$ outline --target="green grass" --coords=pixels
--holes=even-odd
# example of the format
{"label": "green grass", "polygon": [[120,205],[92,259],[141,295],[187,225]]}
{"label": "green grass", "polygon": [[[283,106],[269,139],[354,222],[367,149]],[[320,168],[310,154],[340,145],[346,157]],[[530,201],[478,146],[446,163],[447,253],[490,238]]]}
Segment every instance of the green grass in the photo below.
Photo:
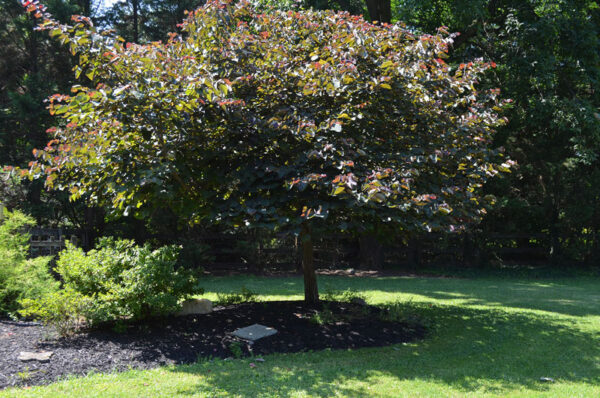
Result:
{"label": "green grass", "polygon": [[[321,291],[353,289],[363,293],[369,303],[378,304],[400,301],[408,315],[418,315],[430,328],[430,335],[422,342],[390,347],[266,356],[263,363],[256,362],[257,368],[250,368],[251,359],[203,361],[193,365],[161,368],[149,371],[133,371],[117,374],[98,374],[82,378],[74,378],[43,387],[5,390],[0,397],[133,397],[202,397],[225,396],[245,397],[366,396],[394,397],[501,396],[600,397],[600,278],[592,277],[537,279],[472,278],[468,279],[389,277],[380,279],[368,278],[319,277]],[[301,299],[302,278],[217,277],[204,280],[205,296],[215,300],[218,292],[233,293],[245,287],[260,294],[262,300]],[[552,377],[556,383],[539,382],[540,377]]]}

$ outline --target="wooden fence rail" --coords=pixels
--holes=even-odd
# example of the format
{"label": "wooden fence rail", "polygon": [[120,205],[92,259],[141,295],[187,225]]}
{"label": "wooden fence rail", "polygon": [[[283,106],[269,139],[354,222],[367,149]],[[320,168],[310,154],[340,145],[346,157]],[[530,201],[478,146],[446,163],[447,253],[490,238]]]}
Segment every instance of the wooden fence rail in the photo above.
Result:
{"label": "wooden fence rail", "polygon": [[69,240],[75,243],[77,239],[74,234],[70,231],[58,228],[31,228],[28,232],[30,235],[30,255],[34,257],[40,256],[53,255],[57,254],[66,247],[65,242]]}
{"label": "wooden fence rail", "polygon": [[[476,265],[493,258],[509,261],[547,261],[550,255],[550,237],[545,234],[515,234],[490,233],[486,234],[464,234],[460,235],[424,234],[404,243],[399,239],[383,244],[377,244],[364,248],[358,238],[344,235],[330,235],[325,238],[315,240],[315,263],[318,268],[355,268],[365,266],[364,258],[377,257],[377,261],[369,261],[367,266],[385,268],[409,264],[416,265],[439,263],[456,263]],[[198,237],[196,241],[206,246],[206,260],[198,260],[199,264],[206,268],[237,267],[259,270],[266,268],[299,269],[301,256],[298,240],[293,237],[270,237],[251,234],[243,235],[220,234],[202,237]],[[75,231],[47,228],[32,228],[29,232],[31,236],[30,243],[30,256],[55,255],[63,249],[67,240],[77,242]]]}

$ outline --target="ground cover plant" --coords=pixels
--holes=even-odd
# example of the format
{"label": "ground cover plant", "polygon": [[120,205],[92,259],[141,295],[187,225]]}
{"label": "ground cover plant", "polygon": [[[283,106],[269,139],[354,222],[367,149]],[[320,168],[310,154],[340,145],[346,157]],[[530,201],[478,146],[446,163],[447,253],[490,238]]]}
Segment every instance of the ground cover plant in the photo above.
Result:
{"label": "ground cover plant", "polygon": [[[369,304],[398,304],[406,315],[419,317],[432,329],[430,336],[423,341],[390,347],[263,356],[263,363],[252,357],[226,361],[202,359],[195,365],[165,367],[153,370],[91,375],[31,389],[11,389],[0,392],[1,397],[88,396],[108,397],[143,396],[224,396],[247,397],[370,396],[392,397],[405,396],[519,396],[586,397],[600,395],[600,348],[597,343],[600,333],[600,298],[597,293],[599,279],[595,277],[559,278],[426,278],[414,277],[352,278],[323,276],[320,283],[327,289],[342,291],[352,289],[364,295]],[[216,298],[217,292],[237,292],[244,286],[258,293],[261,300],[301,300],[303,296],[302,278],[240,277],[209,277],[205,297]],[[540,377],[551,377],[555,382],[541,382]]]}

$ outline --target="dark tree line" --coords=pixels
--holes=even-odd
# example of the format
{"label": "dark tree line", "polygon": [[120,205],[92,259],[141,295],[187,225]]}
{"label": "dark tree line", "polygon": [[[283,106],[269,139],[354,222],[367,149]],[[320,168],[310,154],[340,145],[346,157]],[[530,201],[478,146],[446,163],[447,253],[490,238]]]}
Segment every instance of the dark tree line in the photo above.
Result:
{"label": "dark tree line", "polygon": [[450,31],[462,32],[455,42],[452,58],[458,60],[481,57],[497,62],[498,67],[487,83],[502,88],[503,96],[514,100],[514,105],[506,114],[510,122],[497,135],[497,144],[505,146],[511,157],[521,165],[510,177],[490,183],[486,188],[500,199],[498,204],[482,225],[483,230],[502,232],[549,233],[551,241],[550,251],[554,258],[591,258],[598,249],[598,234],[600,230],[600,166],[598,156],[600,149],[600,10],[597,2],[585,0],[552,1],[530,0],[404,0],[399,3],[398,17],[421,30],[430,31],[441,25],[447,25]]}

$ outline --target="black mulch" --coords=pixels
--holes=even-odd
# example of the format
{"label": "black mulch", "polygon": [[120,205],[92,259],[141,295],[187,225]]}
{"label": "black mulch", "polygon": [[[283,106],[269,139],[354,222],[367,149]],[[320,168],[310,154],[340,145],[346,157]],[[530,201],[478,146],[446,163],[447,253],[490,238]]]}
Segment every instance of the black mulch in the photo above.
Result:
{"label": "black mulch", "polygon": [[[210,314],[168,318],[144,324],[140,323],[129,325],[126,331],[120,333],[110,330],[98,330],[81,333],[73,337],[57,339],[50,329],[35,323],[0,321],[0,389],[17,385],[46,384],[68,375],[84,375],[92,371],[99,372],[127,370],[131,368],[146,369],[169,364],[192,363],[203,357],[232,357],[231,345],[241,347],[244,355],[261,355],[278,352],[293,352],[313,350],[383,346],[420,339],[426,332],[421,325],[381,321],[379,308],[345,303],[328,303],[327,307],[336,316],[325,324],[318,324],[310,320],[318,310],[305,307],[302,302],[288,302],[246,303],[234,306],[217,308]],[[280,332],[249,344],[230,335],[235,330],[255,323],[275,328]],[[53,351],[55,355],[46,363],[21,361],[17,359],[21,351],[37,351],[41,350]]]}

